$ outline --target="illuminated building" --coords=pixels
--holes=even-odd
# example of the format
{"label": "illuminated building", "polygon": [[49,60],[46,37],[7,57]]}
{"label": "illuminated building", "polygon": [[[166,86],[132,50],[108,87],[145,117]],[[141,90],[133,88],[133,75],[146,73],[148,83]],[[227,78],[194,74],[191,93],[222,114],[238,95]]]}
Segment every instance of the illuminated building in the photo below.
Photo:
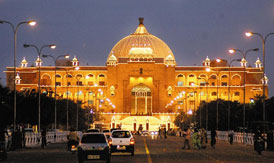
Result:
{"label": "illuminated building", "polygon": [[[84,102],[83,107],[88,107],[93,108],[100,113],[102,118],[100,123],[104,123],[108,127],[115,127],[120,126],[124,129],[137,130],[141,123],[145,130],[157,130],[161,126],[165,126],[167,129],[174,128],[174,121],[179,112],[183,111],[187,113],[191,113],[196,110],[201,102],[207,100],[212,101],[218,98],[228,100],[228,89],[230,89],[231,100],[243,102],[243,75],[244,69],[243,64],[239,67],[228,67],[227,61],[216,62],[215,60],[211,60],[206,56],[201,56],[201,60],[204,59],[201,66],[177,66],[173,51],[162,40],[148,32],[143,23],[143,19],[140,17],[138,26],[135,32],[124,38],[115,45],[110,52],[105,66],[82,66],[76,56],[71,60],[69,64],[60,63],[57,69],[56,81],[54,80],[54,66],[41,66],[41,92],[54,96],[54,83],[56,82],[57,88],[57,92],[58,98],[67,98],[67,86],[68,88],[68,98],[74,100],[78,99]],[[262,95],[262,82],[261,78],[263,71],[259,58],[254,67],[246,66],[246,97],[245,101],[250,102],[257,95]],[[37,89],[38,84],[38,67],[27,67],[27,60],[24,58],[20,67],[17,68],[17,74],[16,79],[18,91],[28,89]],[[7,85],[12,88],[13,71],[13,67],[7,67]],[[39,57],[39,63],[43,63]],[[205,71],[209,67],[211,71]],[[186,55],[184,59],[188,59]]]}

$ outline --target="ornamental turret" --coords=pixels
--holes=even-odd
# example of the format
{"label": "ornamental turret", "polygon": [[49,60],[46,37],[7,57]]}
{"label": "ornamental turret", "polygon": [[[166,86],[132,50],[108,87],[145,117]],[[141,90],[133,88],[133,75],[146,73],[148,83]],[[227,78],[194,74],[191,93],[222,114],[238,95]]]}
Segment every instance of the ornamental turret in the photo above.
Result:
{"label": "ornamental turret", "polygon": [[254,63],[256,67],[257,68],[261,68],[262,66],[262,64],[259,58],[258,57],[255,63]]}
{"label": "ornamental turret", "polygon": [[112,54],[109,58],[107,64],[107,65],[112,66],[116,66],[117,64],[117,58]]}
{"label": "ornamental turret", "polygon": [[176,64],[176,62],[172,55],[168,55],[165,60],[165,64],[167,67],[170,66],[175,66]]}
{"label": "ornamental turret", "polygon": [[239,63],[241,63],[241,67],[246,67],[248,62],[247,62],[245,58],[242,58],[241,62]]}
{"label": "ornamental turret", "polygon": [[24,56],[23,59],[21,62],[21,68],[26,68],[28,63],[25,58]]}
{"label": "ornamental turret", "polygon": [[203,62],[203,66],[209,67],[210,65],[210,60],[208,56],[207,56],[205,60]]}
{"label": "ornamental turret", "polygon": [[37,67],[42,66],[42,62],[43,63],[40,57],[38,56],[35,62],[36,66]]}
{"label": "ornamental turret", "polygon": [[77,58],[76,57],[75,55],[72,61],[72,66],[76,67],[79,66],[79,62]]}
{"label": "ornamental turret", "polygon": [[19,74],[18,72],[15,78],[15,82],[16,84],[20,84],[21,79],[19,75]]}

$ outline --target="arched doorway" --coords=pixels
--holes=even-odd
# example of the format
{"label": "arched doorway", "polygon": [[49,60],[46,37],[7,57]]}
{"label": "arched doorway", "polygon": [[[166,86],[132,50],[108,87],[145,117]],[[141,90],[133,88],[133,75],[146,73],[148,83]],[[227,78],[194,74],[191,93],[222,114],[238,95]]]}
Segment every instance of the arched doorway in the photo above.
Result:
{"label": "arched doorway", "polygon": [[151,89],[147,86],[141,83],[132,88],[131,95],[131,114],[140,115],[147,115],[151,113],[152,111],[152,102]]}

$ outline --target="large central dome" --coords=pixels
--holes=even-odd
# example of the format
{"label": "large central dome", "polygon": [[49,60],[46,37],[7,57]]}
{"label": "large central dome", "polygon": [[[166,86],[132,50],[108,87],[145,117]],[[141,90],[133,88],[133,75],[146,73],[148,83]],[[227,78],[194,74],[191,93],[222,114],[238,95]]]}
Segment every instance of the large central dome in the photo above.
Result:
{"label": "large central dome", "polygon": [[175,65],[175,59],[173,54],[171,50],[168,46],[167,44],[157,37],[149,33],[145,27],[143,23],[143,18],[139,18],[139,24],[135,32],[126,37],[121,40],[114,46],[110,52],[108,57],[108,61],[115,59],[117,59],[118,63],[128,61],[133,59],[135,61],[141,59],[142,61],[147,59],[151,61],[152,60],[159,62],[166,63],[172,61]]}

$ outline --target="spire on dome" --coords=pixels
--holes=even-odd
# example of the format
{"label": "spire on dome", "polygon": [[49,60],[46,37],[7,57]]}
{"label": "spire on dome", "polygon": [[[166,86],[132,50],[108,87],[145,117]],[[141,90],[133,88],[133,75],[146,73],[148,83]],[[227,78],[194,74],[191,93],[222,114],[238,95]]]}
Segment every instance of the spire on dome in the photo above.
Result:
{"label": "spire on dome", "polygon": [[149,34],[143,23],[144,19],[145,18],[140,17],[139,20],[139,24],[136,30],[135,30],[134,34]]}
{"label": "spire on dome", "polygon": [[72,66],[79,66],[79,62],[77,58],[76,57],[75,55],[74,58],[72,60]]}
{"label": "spire on dome", "polygon": [[35,62],[36,66],[39,67],[37,66],[42,66],[42,62],[43,63],[40,57],[38,56]]}
{"label": "spire on dome", "polygon": [[203,66],[210,66],[210,60],[208,56],[207,56],[205,60],[203,62]]}
{"label": "spire on dome", "polygon": [[259,58],[258,57],[255,63],[254,63],[256,67],[257,68],[261,68],[262,64]]}
{"label": "spire on dome", "polygon": [[28,62],[26,60],[24,56],[23,59],[21,62],[21,67],[23,68],[27,67]]}

